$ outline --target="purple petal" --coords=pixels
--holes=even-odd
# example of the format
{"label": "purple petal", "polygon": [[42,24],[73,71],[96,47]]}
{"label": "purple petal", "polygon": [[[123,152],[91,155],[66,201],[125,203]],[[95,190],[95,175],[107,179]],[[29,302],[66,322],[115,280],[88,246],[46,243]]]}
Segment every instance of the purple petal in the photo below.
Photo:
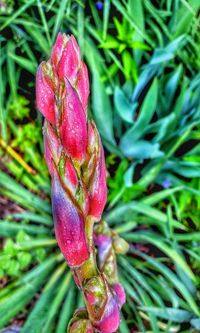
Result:
{"label": "purple petal", "polygon": [[84,226],[85,228],[85,222],[83,217],[65,191],[61,185],[60,180],[55,171],[54,176],[52,182],[52,201],[53,213],[55,228],[56,237],[60,248],[70,267],[72,267],[81,265],[84,261],[88,259],[89,253],[86,240]]}

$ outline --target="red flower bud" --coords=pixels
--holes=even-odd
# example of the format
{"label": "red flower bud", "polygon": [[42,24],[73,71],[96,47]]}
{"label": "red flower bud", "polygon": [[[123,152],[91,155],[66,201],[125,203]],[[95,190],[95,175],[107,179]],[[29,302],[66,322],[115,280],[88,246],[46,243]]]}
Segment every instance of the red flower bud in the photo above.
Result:
{"label": "red flower bud", "polygon": [[99,332],[104,333],[112,333],[116,332],[119,326],[120,322],[120,311],[116,295],[113,293],[108,289],[107,291],[107,295],[108,297],[107,302],[105,306],[105,310],[103,313],[101,320],[97,323],[95,323],[95,327],[97,328]]}
{"label": "red flower bud", "polygon": [[113,285],[112,286],[117,296],[118,301],[120,308],[124,305],[122,304],[125,304],[126,300],[126,296],[123,286],[119,283],[117,283]]}
{"label": "red flower bud", "polygon": [[51,175],[52,176],[54,172],[53,169],[53,164],[58,164],[61,154],[62,147],[61,147],[59,139],[55,131],[51,125],[46,121],[45,121],[43,130],[44,140],[44,154],[45,158],[49,171]]}
{"label": "red flower bud", "polygon": [[60,40],[58,40],[57,47],[56,51],[60,54],[60,50],[57,49],[60,47],[61,49],[62,54],[59,62],[57,68],[57,72],[59,76],[59,78],[64,80],[64,78],[66,78],[70,81],[71,85],[76,78],[77,72],[80,65],[80,51],[77,43],[74,37],[72,36],[65,36],[64,41],[64,48],[62,44],[61,48],[60,45]]}
{"label": "red flower bud", "polygon": [[86,65],[82,62],[81,63],[79,70],[77,74],[76,85],[75,85],[81,102],[84,110],[86,115],[87,113],[88,100],[89,92],[89,84],[88,73]]}
{"label": "red flower bud", "polygon": [[64,190],[56,171],[55,169],[54,174],[52,181],[52,201],[53,215],[55,226],[55,231],[58,244],[61,250],[69,265],[72,267],[81,265],[84,261],[88,259],[89,255],[88,247],[87,246],[84,228],[85,226],[84,218],[75,205]]}
{"label": "red flower bud", "polygon": [[48,81],[45,77],[45,75],[43,71],[43,67],[44,63],[41,63],[38,69],[36,79],[36,100],[37,106],[39,110],[48,121],[53,125],[55,125],[55,100],[54,93],[51,86]]}
{"label": "red flower bud", "polygon": [[90,199],[90,209],[89,214],[95,218],[96,220],[100,220],[107,198],[106,174],[106,170],[104,154],[99,134],[94,123],[93,122],[88,124],[88,145],[87,150],[89,155],[91,155],[91,159],[88,163],[88,171],[90,175],[89,197]]}
{"label": "red flower bud", "polygon": [[63,106],[61,119],[60,134],[62,143],[65,150],[68,155],[75,159],[79,161],[84,161],[86,153],[87,137],[86,116],[79,99],[77,93],[66,78],[65,82],[66,88],[65,96],[63,102]]}
{"label": "red flower bud", "polygon": [[95,220],[100,220],[103,211],[106,203],[107,197],[106,175],[106,169],[105,164],[104,153],[102,147],[100,149],[100,153],[97,159],[97,163],[91,187],[89,191],[90,199],[90,210],[89,214],[94,217],[97,219]]}

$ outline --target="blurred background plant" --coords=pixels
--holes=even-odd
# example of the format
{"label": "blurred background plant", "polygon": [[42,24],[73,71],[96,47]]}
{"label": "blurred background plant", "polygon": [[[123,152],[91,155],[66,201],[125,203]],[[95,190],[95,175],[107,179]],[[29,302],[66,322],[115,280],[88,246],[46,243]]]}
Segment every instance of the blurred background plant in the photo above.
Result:
{"label": "blurred background plant", "polygon": [[200,112],[200,79],[199,0],[162,0],[122,0],[87,1],[53,0],[49,1],[35,0],[4,1],[0,1],[0,112],[1,122],[0,153],[0,194],[0,224],[1,247],[0,254],[0,329],[14,324],[21,333],[35,333],[66,332],[68,322],[75,308],[82,305],[82,299],[78,295],[67,266],[58,250],[54,237],[51,213],[49,177],[43,157],[42,132],[42,120],[35,107],[35,76],[38,63],[47,58],[58,31],[74,34],[78,39],[81,50],[89,69],[91,80],[90,114],[95,120],[100,131],[106,151],[109,195],[105,218],[108,223],[130,243],[130,250],[126,257],[119,257],[120,278],[127,292],[127,302],[123,309],[120,332],[167,332],[195,333],[200,331],[200,249],[200,212],[200,142],[199,126]]}

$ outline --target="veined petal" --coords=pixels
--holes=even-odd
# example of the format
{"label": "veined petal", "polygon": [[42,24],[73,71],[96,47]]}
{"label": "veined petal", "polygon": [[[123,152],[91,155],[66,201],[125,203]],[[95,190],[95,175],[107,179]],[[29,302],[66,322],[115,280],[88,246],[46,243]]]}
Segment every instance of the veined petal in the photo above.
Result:
{"label": "veined petal", "polygon": [[65,79],[66,85],[66,94],[63,101],[63,106],[61,123],[60,130],[61,140],[64,148],[67,154],[72,158],[77,160],[81,162],[84,161],[86,153],[87,137],[86,116],[82,107],[77,93],[71,85],[69,81]]}
{"label": "veined petal", "polygon": [[41,63],[38,69],[36,79],[36,100],[37,106],[39,110],[48,121],[53,125],[55,125],[55,102],[54,93],[51,86],[49,85],[48,80],[45,79],[45,75],[43,71],[42,67],[45,63]]}
{"label": "veined petal", "polygon": [[84,228],[85,226],[84,218],[73,203],[66,192],[64,190],[61,184],[58,176],[55,170],[54,176],[52,180],[52,203],[53,213],[55,228],[56,237],[60,248],[70,267],[72,267],[81,265],[84,261],[88,259],[89,253],[86,241],[85,232]]}

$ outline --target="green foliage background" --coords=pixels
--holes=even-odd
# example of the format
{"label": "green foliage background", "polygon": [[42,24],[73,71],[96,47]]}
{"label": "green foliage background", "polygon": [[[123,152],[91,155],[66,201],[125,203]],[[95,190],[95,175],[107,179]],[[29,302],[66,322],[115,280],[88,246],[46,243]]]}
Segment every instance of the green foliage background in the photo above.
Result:
{"label": "green foliage background", "polygon": [[123,309],[120,333],[141,332],[167,333],[172,332],[195,333],[200,331],[200,212],[200,142],[199,122],[200,118],[200,70],[199,0],[111,0],[97,1],[43,0],[11,1],[2,0],[0,6],[0,110],[1,124],[0,153],[1,157],[0,168],[1,217],[0,226],[1,245],[0,256],[0,274],[2,285],[0,292],[0,330],[12,323],[15,318],[20,325],[22,333],[64,333],[75,308],[82,305],[83,301],[72,281],[71,274],[55,242],[51,213],[50,194],[50,182],[43,156],[42,131],[42,119],[35,107],[35,76],[38,64],[48,57],[58,31],[74,34],[78,40],[82,54],[90,71],[91,92],[89,113],[95,120],[101,134],[106,153],[109,195],[104,217],[115,230],[131,244],[128,255],[118,258],[120,279],[126,289],[127,302]]}

